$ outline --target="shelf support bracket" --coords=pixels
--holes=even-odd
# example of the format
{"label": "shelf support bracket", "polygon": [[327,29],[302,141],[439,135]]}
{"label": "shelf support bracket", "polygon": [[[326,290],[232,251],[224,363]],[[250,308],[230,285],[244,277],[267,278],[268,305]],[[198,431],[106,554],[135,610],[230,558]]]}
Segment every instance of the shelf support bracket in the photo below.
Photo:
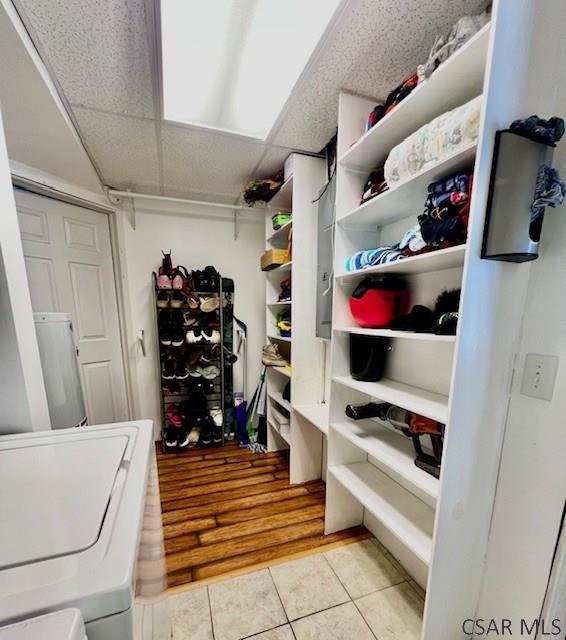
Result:
{"label": "shelf support bracket", "polygon": [[234,230],[233,234],[234,236],[234,240],[237,240],[239,233],[239,212],[235,209],[233,213],[234,221]]}
{"label": "shelf support bracket", "polygon": [[[136,229],[136,215],[135,202],[134,198],[130,195],[129,196],[129,200],[131,209],[129,219],[130,224],[131,228],[135,231]],[[130,189],[128,189],[128,194],[131,194]]]}

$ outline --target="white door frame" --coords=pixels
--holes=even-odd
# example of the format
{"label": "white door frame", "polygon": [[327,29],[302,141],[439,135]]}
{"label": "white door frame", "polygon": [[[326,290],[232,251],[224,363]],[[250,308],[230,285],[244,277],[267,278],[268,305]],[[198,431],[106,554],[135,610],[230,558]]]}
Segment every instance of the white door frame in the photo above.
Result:
{"label": "white door frame", "polygon": [[11,163],[12,170],[11,174],[13,186],[46,197],[75,205],[87,209],[106,214],[108,218],[112,259],[112,265],[118,315],[122,366],[124,373],[126,392],[126,407],[129,420],[134,419],[134,383],[131,369],[128,364],[128,351],[127,310],[125,302],[125,290],[126,276],[124,270],[124,262],[121,258],[120,246],[124,246],[119,239],[120,232],[117,222],[117,207],[101,202],[102,198],[81,189],[77,189],[70,185],[65,184],[62,190],[53,177],[15,163]]}

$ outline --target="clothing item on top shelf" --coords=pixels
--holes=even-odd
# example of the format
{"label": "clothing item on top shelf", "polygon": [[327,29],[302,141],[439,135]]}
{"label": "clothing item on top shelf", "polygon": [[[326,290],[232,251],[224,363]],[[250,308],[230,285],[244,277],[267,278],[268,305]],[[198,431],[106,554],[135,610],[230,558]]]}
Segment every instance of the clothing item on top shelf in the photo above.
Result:
{"label": "clothing item on top shelf", "polygon": [[417,66],[417,74],[419,83],[427,78],[437,69],[440,64],[444,62],[450,57],[478,32],[483,26],[489,22],[490,17],[487,11],[479,15],[473,16],[464,16],[455,23],[447,35],[443,35],[438,37],[433,46],[426,62]]}
{"label": "clothing item on top shelf", "polygon": [[409,257],[432,251],[462,244],[466,242],[472,182],[472,175],[461,172],[444,179],[433,182],[428,186],[424,212],[418,216],[418,223],[406,231],[398,244],[360,251],[346,260],[346,270],[350,272],[390,263]]}
{"label": "clothing item on top shelf", "polygon": [[384,165],[384,176],[387,183],[391,188],[434,165],[438,164],[468,146],[476,142],[478,138],[482,96],[478,96],[465,104],[439,116],[420,128],[391,150]]}
{"label": "clothing item on top shelf", "polygon": [[360,205],[366,202],[387,190],[388,190],[388,186],[385,180],[384,175],[383,166],[370,174],[364,186],[360,202]]}
{"label": "clothing item on top shelf", "polygon": [[558,117],[552,117],[547,120],[540,118],[535,114],[525,119],[521,119],[513,121],[510,126],[510,130],[538,142],[549,145],[554,147],[564,134],[565,129],[564,120]]}
{"label": "clothing item on top shelf", "polygon": [[366,128],[366,131],[370,129],[374,126],[387,114],[391,111],[415,89],[418,83],[418,76],[414,74],[410,76],[389,93],[384,103],[376,105],[368,117]]}

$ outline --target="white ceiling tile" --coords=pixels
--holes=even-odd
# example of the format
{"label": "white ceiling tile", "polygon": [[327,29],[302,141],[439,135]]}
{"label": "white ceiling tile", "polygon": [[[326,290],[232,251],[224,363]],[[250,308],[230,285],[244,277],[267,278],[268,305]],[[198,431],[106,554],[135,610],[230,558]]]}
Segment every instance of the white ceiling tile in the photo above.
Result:
{"label": "white ceiling tile", "polygon": [[346,90],[383,99],[398,84],[416,69],[416,65],[425,60],[437,35],[447,32],[455,21],[464,14],[477,13],[485,4],[484,0],[352,0],[306,76],[292,95],[284,120],[273,141],[277,145],[318,152],[336,132],[338,97],[340,90]]}
{"label": "white ceiling tile", "polygon": [[213,132],[201,131],[168,124],[164,124],[162,128],[163,167],[164,183],[170,187],[195,190],[218,194],[233,194],[234,198],[240,194],[251,173],[255,168],[264,151],[265,145],[253,142],[234,136],[222,135]]}
{"label": "white ceiling tile", "polygon": [[133,187],[137,184],[159,184],[160,182],[155,124],[153,121],[126,117],[75,107],[74,113],[86,145],[100,168],[106,182],[112,186],[128,184]]}
{"label": "white ceiling tile", "polygon": [[15,0],[32,30],[70,103],[107,110],[128,115],[154,117],[149,42],[146,25],[144,0]]}

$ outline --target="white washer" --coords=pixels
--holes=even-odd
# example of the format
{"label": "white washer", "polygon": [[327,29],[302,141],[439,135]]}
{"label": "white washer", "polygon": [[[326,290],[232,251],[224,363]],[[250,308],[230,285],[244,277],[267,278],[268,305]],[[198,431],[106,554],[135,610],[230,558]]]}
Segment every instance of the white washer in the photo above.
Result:
{"label": "white washer", "polygon": [[88,640],[130,640],[133,636],[133,605],[135,586],[135,569],[143,517],[150,456],[154,456],[152,422],[148,420],[88,427],[5,436],[0,437],[0,511],[2,522],[0,529],[0,625],[70,607],[77,607],[85,619]]}

